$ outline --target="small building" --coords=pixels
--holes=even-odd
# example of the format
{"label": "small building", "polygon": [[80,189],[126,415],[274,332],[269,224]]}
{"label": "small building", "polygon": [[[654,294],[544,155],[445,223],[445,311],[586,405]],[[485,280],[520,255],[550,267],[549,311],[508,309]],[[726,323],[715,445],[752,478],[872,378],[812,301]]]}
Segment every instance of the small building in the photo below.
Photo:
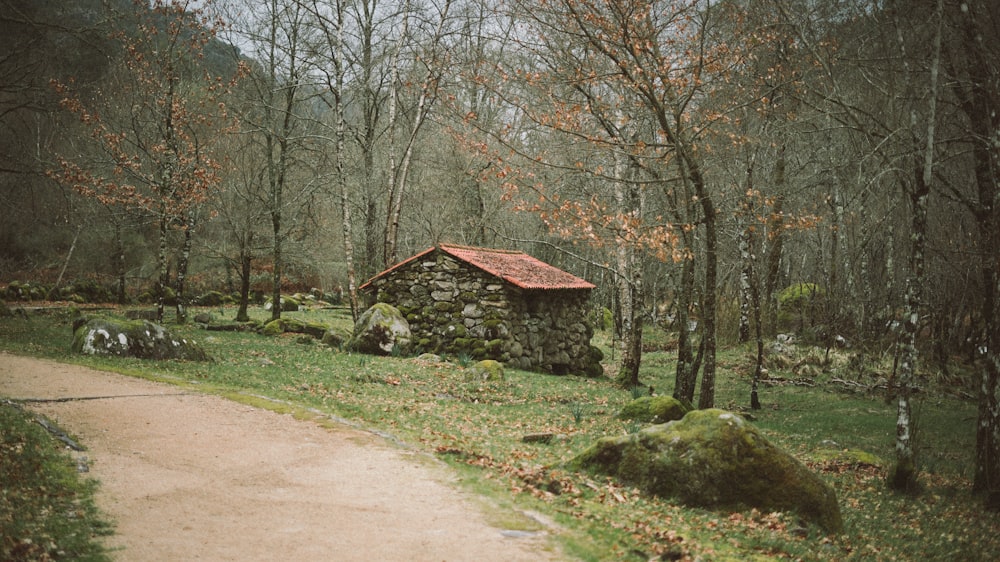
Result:
{"label": "small building", "polygon": [[397,307],[410,324],[413,344],[417,351],[495,359],[517,368],[562,374],[601,375],[600,352],[589,344],[593,331],[586,318],[586,306],[594,285],[522,252],[442,244],[410,257],[376,276],[359,288],[379,301]]}

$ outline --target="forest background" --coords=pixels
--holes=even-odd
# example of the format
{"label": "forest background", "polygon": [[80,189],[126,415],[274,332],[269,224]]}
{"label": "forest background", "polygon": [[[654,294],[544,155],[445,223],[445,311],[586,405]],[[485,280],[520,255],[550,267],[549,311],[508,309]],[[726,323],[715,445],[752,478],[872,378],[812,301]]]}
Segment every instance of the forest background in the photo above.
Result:
{"label": "forest background", "polygon": [[441,242],[520,249],[596,283],[594,310],[611,310],[618,351],[614,373],[625,387],[639,383],[643,325],[658,324],[676,332],[675,395],[705,407],[713,405],[716,347],[728,343],[757,341],[756,381],[766,375],[762,343],[781,332],[824,346],[849,345],[859,357],[893,357],[890,392],[899,405],[895,479],[899,487],[911,486],[910,397],[928,371],[941,373],[979,405],[975,488],[1000,507],[1000,89],[1000,8],[988,0],[678,0],[508,0],[298,0],[174,2],[0,0],[0,281],[45,283],[51,298],[70,285],[105,288],[108,300],[174,306],[181,322],[187,305],[210,291],[228,292],[242,306],[313,288],[359,311],[358,284],[401,259]]}

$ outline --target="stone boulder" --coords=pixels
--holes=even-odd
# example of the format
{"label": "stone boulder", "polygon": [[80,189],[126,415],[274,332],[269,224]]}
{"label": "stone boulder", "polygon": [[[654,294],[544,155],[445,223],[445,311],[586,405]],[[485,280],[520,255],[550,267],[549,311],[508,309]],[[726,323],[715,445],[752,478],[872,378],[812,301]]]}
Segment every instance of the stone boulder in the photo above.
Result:
{"label": "stone boulder", "polygon": [[505,375],[503,365],[499,362],[495,360],[483,360],[476,363],[469,368],[467,375],[467,379],[481,381],[501,381],[505,380]]}
{"label": "stone boulder", "polygon": [[93,355],[107,355],[161,360],[174,359],[197,361],[206,361],[211,359],[206,352],[192,340],[174,337],[162,326],[146,320],[115,320],[101,317],[89,318],[81,318],[74,322],[74,332],[72,346],[74,352]]}
{"label": "stone boulder", "polygon": [[628,420],[634,420],[644,423],[655,423],[659,424],[682,419],[691,409],[671,396],[645,396],[636,399],[626,405],[618,415],[619,419]]}
{"label": "stone boulder", "polygon": [[376,303],[361,315],[355,325],[354,333],[347,347],[352,350],[363,353],[379,355],[391,355],[395,350],[400,351],[407,350],[412,339],[409,324],[397,308],[385,303]]}
{"label": "stone boulder", "polygon": [[325,332],[320,340],[323,344],[337,350],[342,350],[345,344],[350,339],[350,335],[337,329],[330,328]]}
{"label": "stone boulder", "polygon": [[282,317],[271,321],[265,324],[261,330],[262,335],[273,337],[286,333],[304,334],[316,339],[322,339],[329,330],[329,326],[325,324],[316,322],[308,322],[293,318]]}
{"label": "stone boulder", "polygon": [[725,509],[757,508],[762,510],[791,511],[831,533],[843,532],[843,524],[835,493],[832,488],[792,456],[771,444],[752,426],[737,415],[718,409],[692,411],[679,421],[651,426],[627,437],[605,437],[566,464],[571,470],[586,470],[609,475],[657,496],[672,498],[691,506]]}

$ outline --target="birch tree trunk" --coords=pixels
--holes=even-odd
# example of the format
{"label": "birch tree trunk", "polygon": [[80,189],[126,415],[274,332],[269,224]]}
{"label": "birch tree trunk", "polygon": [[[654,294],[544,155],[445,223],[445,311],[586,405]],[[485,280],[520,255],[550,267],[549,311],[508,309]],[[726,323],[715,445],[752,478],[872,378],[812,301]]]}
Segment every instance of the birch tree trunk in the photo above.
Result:
{"label": "birch tree trunk", "polygon": [[179,324],[185,324],[187,316],[186,303],[186,293],[185,282],[190,260],[190,256],[193,242],[195,223],[195,219],[189,216],[185,221],[184,230],[184,240],[181,249],[181,253],[179,258],[175,286],[175,293],[176,301],[175,305],[176,315],[176,322]]}
{"label": "birch tree trunk", "polygon": [[[896,430],[896,459],[889,476],[889,484],[892,489],[910,491],[916,490],[917,469],[911,404],[918,357],[916,342],[919,329],[925,271],[925,258],[930,186],[933,180],[935,129],[938,90],[937,86],[940,60],[943,0],[938,0],[936,10],[937,25],[930,65],[929,106],[927,117],[926,141],[922,156],[914,162],[916,172],[911,193],[911,240],[910,269],[905,297],[905,311],[904,334],[900,341],[900,363],[897,381],[898,400]],[[916,113],[913,109],[911,124],[915,134],[917,123]],[[902,29],[896,26],[902,44]]]}
{"label": "birch tree trunk", "polygon": [[337,24],[335,45],[333,51],[335,62],[335,84],[336,152],[335,159],[342,209],[342,218],[343,240],[347,273],[348,291],[352,320],[356,322],[360,313],[359,308],[355,267],[354,263],[353,222],[349,197],[350,193],[346,177],[344,162],[346,123],[343,96],[346,68],[344,56],[344,20],[342,3],[338,2],[336,10]]}
{"label": "birch tree trunk", "polygon": [[[694,356],[689,325],[690,319],[690,308],[693,297],[695,283],[693,250],[691,250],[692,255],[686,256],[683,262],[679,281],[677,307],[675,322],[678,332],[678,342],[677,361],[675,371],[674,397],[689,404],[694,401],[695,387]],[[686,233],[682,235],[686,242],[686,248],[690,248],[691,236]]]}
{"label": "birch tree trunk", "polygon": [[425,56],[423,62],[426,66],[426,73],[420,87],[420,93],[412,117],[412,123],[400,157],[397,164],[394,145],[398,120],[400,57],[409,25],[409,16],[410,2],[407,0],[399,43],[393,55],[392,74],[390,89],[389,126],[390,149],[389,192],[387,207],[387,220],[384,242],[384,258],[386,268],[398,262],[398,237],[403,195],[407,185],[414,146],[421,130],[437,97],[439,84],[443,71],[440,50],[448,15],[453,0],[446,0],[441,10],[435,31],[429,43],[429,56]]}
{"label": "birch tree trunk", "polygon": [[167,288],[169,285],[169,273],[167,265],[168,221],[165,210],[161,204],[161,210],[158,222],[158,238],[159,242],[157,256],[158,269],[157,294],[157,305],[156,314],[157,322],[162,322],[164,317],[166,293]]}
{"label": "birch tree trunk", "polygon": [[[642,272],[634,243],[630,239],[636,234],[629,231],[629,224],[623,224],[616,252],[616,284],[619,297],[619,314],[621,329],[621,346],[622,350],[617,381],[623,388],[631,388],[640,385],[639,374],[642,350],[641,346],[643,329],[641,312],[642,300]],[[630,181],[629,166],[623,153],[615,152],[615,198],[619,213],[623,218],[623,222],[642,217],[643,207],[643,198],[640,187]]]}

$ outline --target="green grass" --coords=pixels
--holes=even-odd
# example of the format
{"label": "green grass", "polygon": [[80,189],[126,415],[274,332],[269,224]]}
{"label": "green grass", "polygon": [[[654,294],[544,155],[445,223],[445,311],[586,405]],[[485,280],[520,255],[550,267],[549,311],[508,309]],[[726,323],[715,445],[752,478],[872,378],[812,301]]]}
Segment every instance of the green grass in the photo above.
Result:
{"label": "green grass", "polygon": [[0,545],[0,559],[7,561],[52,560],[74,560],[101,561],[110,560],[99,538],[110,533],[110,528],[98,512],[93,501],[96,482],[79,477],[75,462],[57,446],[57,442],[29,414],[11,404],[0,402]]}
{"label": "green grass", "polygon": [[[703,559],[708,560],[1000,560],[1000,516],[982,511],[980,502],[969,494],[974,448],[975,403],[952,397],[928,380],[917,411],[923,493],[913,498],[886,491],[884,467],[856,467],[817,460],[818,449],[859,449],[891,461],[896,410],[881,395],[859,392],[835,382],[848,359],[839,356],[806,386],[790,384],[763,385],[760,394],[764,409],[752,412],[753,422],[773,441],[819,472],[836,489],[846,525],[845,534],[828,538],[815,528],[803,528],[792,514],[747,512],[732,514],[687,508],[659,498],[650,498],[603,478],[564,472],[557,467],[603,436],[635,432],[639,426],[614,417],[633,393],[616,387],[612,380],[552,376],[508,369],[504,381],[469,380],[460,361],[437,363],[402,357],[373,358],[298,343],[296,334],[269,338],[254,334],[201,331],[192,326],[167,326],[182,335],[193,337],[216,359],[211,363],[155,362],[69,355],[70,315],[55,314],[0,319],[0,349],[186,384],[260,405],[260,395],[288,403],[290,408],[349,419],[353,422],[390,435],[451,464],[471,490],[489,496],[497,504],[540,513],[564,528],[558,534],[568,554],[587,560]],[[752,361],[749,349],[732,348],[720,353],[716,405],[741,412],[748,403]],[[671,394],[674,374],[673,354],[667,350],[645,353],[641,381],[659,394]],[[327,322],[344,329],[351,327],[349,315],[340,310],[284,313],[290,317]],[[561,436],[547,443],[522,443],[523,434],[549,432]],[[772,369],[771,378],[802,378],[792,372]],[[212,309],[222,318],[232,317],[235,311]],[[610,358],[606,339],[595,338]]]}

